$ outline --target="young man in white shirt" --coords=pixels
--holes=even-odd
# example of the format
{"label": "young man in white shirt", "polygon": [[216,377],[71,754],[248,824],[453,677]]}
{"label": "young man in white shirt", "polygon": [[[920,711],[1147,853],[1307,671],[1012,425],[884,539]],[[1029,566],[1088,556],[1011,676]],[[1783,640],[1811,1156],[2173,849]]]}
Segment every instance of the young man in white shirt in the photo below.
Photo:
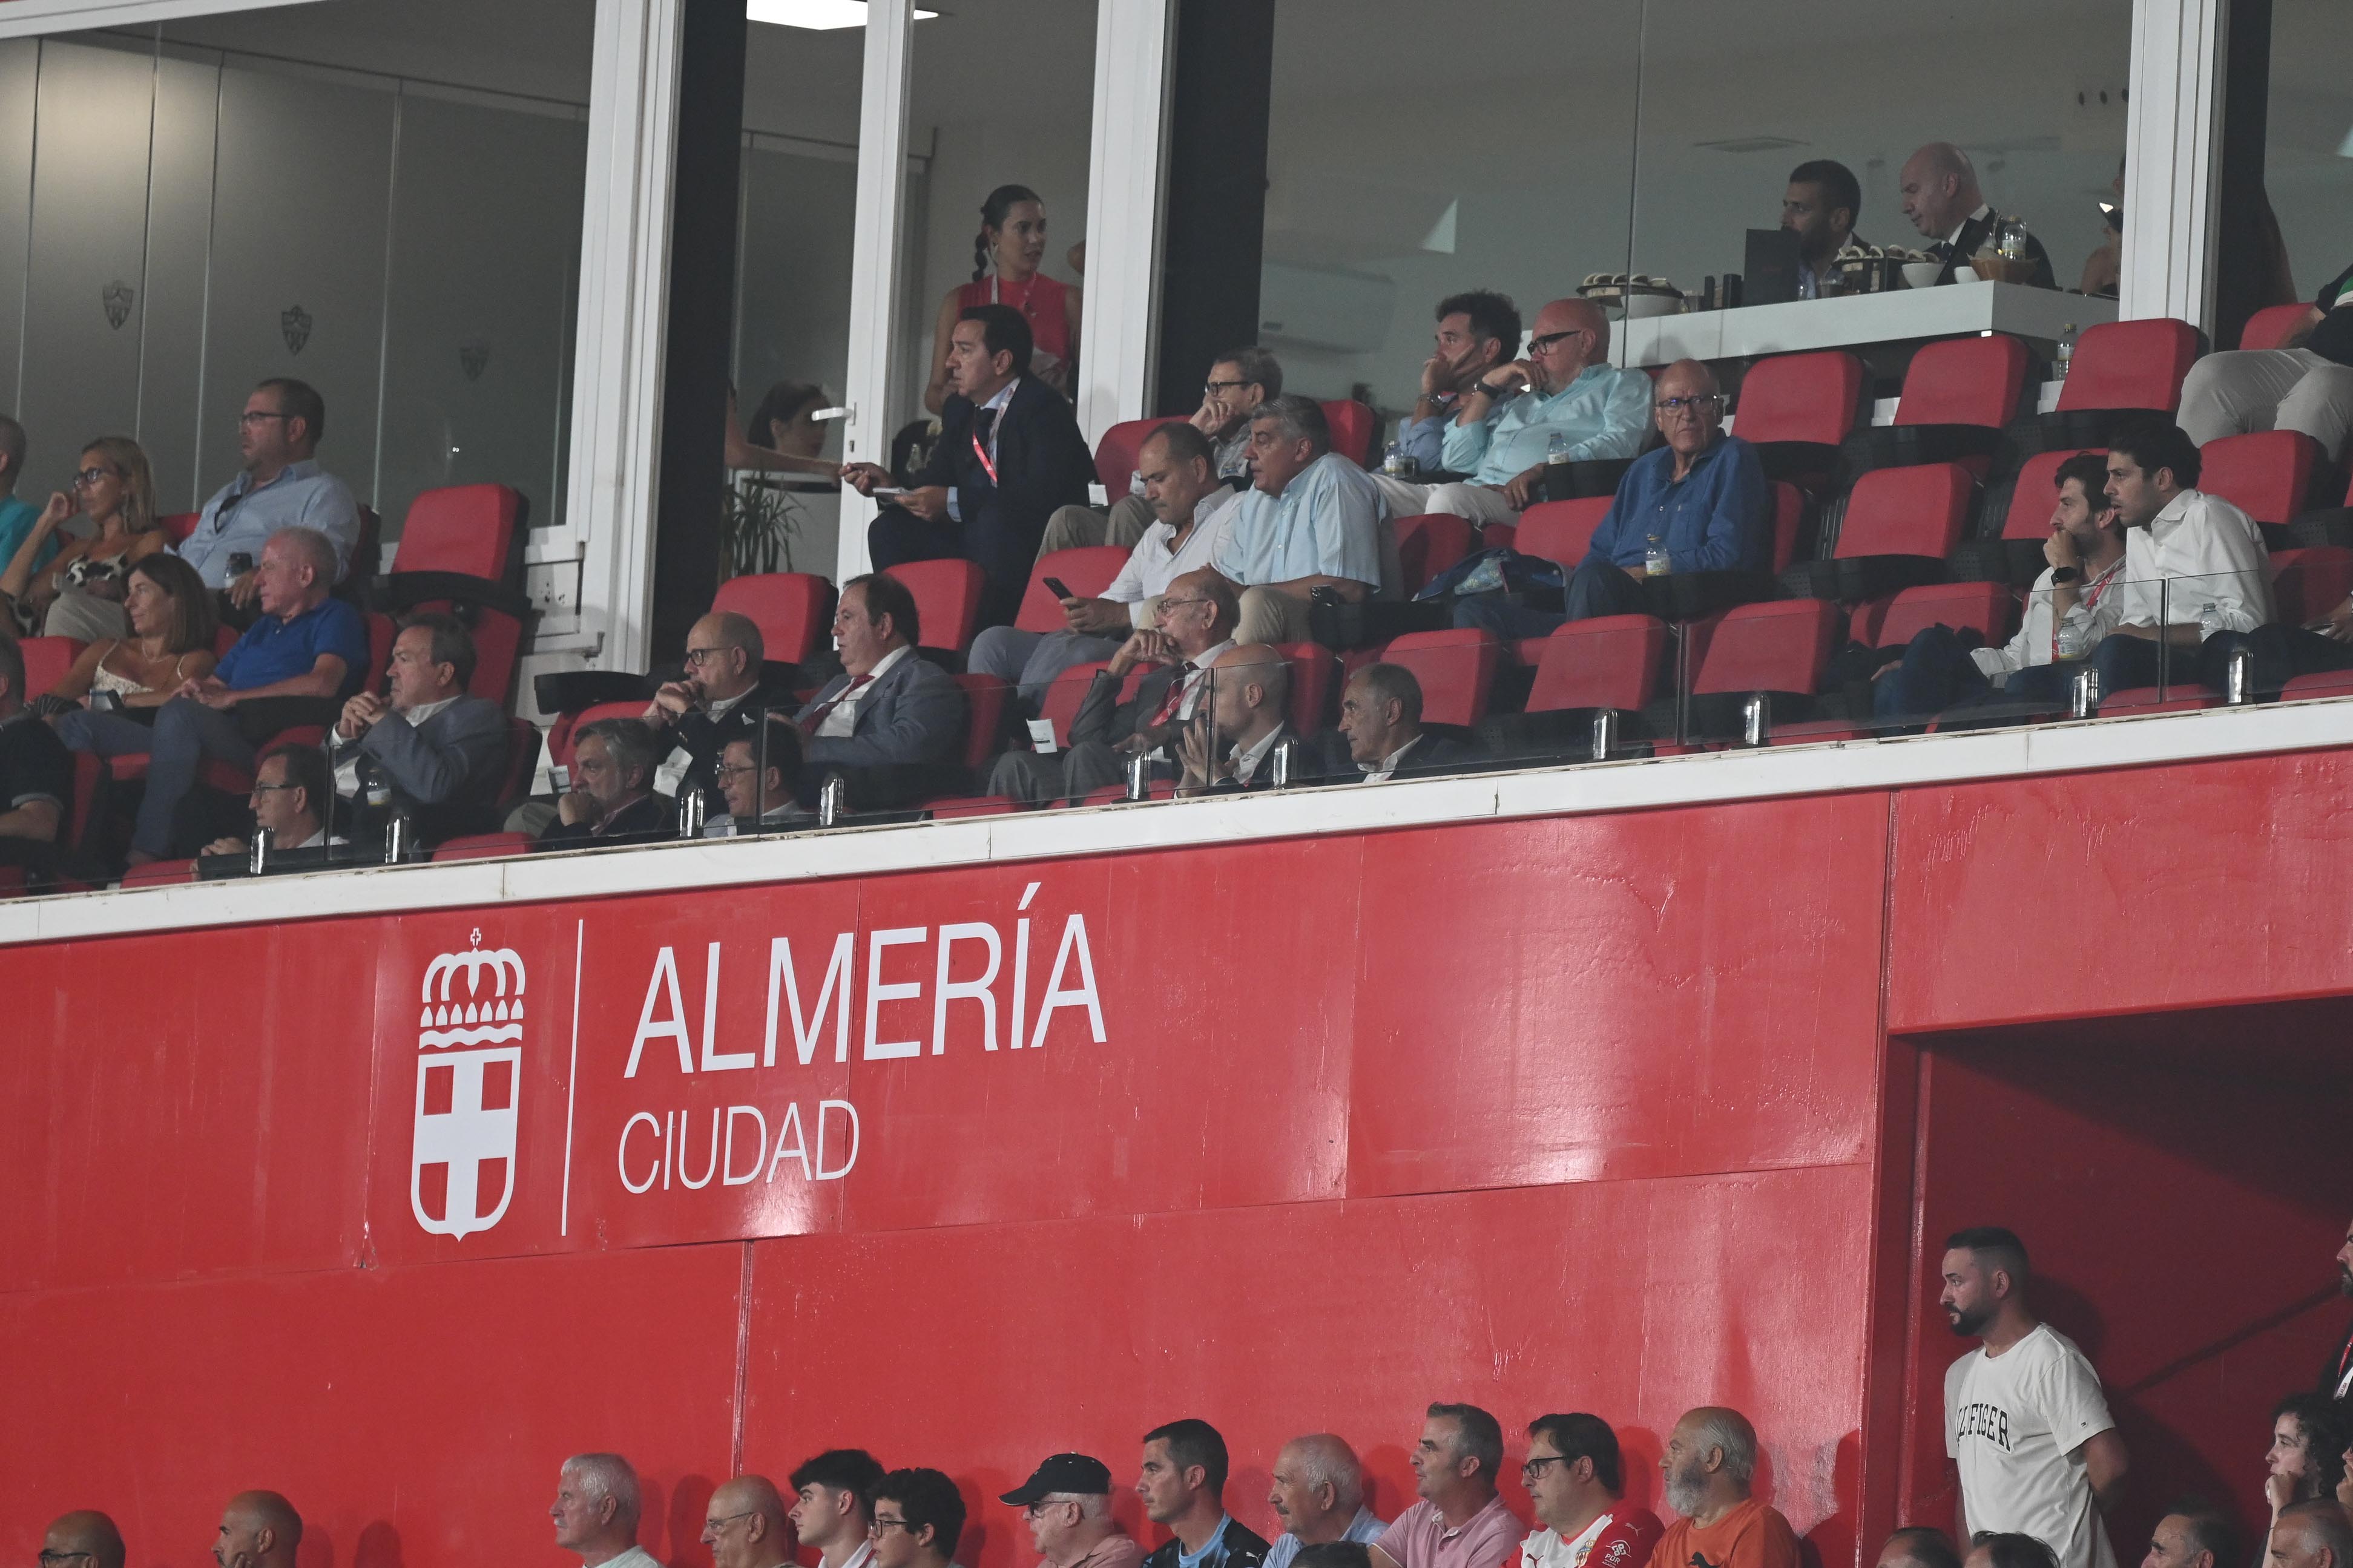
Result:
{"label": "young man in white shirt", "polygon": [[2116,1568],[2116,1560],[2099,1514],[2118,1499],[2129,1460],[2106,1406],[2096,1373],[2074,1343],[2035,1318],[2024,1301],[2029,1268],[2024,1245],[2007,1228],[1972,1227],[1951,1236],[1943,1258],[1941,1303],[1957,1335],[1979,1339],[1981,1346],[1951,1364],[1946,1378],[1947,1452],[1957,1464],[1960,1484],[1956,1538],[1967,1542],[1975,1531],[2027,1534],[2047,1544],[2062,1568]]}
{"label": "young man in white shirt", "polygon": [[1598,1416],[1583,1413],[1544,1415],[1530,1425],[1528,1451],[1521,1470],[1538,1527],[1521,1544],[1518,1568],[1645,1568],[1664,1529],[1652,1511],[1624,1501],[1622,1455],[1612,1427]]}
{"label": "young man in white shirt", "polygon": [[884,1478],[883,1467],[863,1449],[834,1449],[818,1454],[792,1471],[788,1479],[797,1495],[787,1515],[801,1545],[819,1551],[819,1568],[866,1568],[872,1555],[869,1490]]}
{"label": "young man in white shirt", "polygon": [[2201,471],[2199,449],[2181,427],[2160,419],[2134,424],[2110,439],[2105,491],[2126,531],[2126,562],[2119,621],[2092,655],[2104,694],[2158,683],[2161,671],[2168,684],[2192,684],[2200,678],[2200,646],[2221,634],[2248,635],[2273,618],[2266,552],[2258,526],[2242,510],[2195,489]]}

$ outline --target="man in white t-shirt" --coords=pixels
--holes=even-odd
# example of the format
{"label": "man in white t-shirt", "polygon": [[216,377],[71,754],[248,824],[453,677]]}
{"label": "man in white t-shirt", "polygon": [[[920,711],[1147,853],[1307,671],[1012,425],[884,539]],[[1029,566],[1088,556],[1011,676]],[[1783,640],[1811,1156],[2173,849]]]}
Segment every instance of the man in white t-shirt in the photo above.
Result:
{"label": "man in white t-shirt", "polygon": [[1544,1415],[1532,1423],[1522,1475],[1538,1527],[1521,1544],[1518,1568],[1645,1568],[1663,1531],[1653,1512],[1624,1500],[1622,1455],[1613,1429],[1600,1417],[1586,1413]]}
{"label": "man in white t-shirt", "polygon": [[590,1453],[566,1459],[560,1471],[558,1494],[548,1512],[555,1527],[555,1545],[580,1557],[584,1568],[659,1568],[654,1560],[636,1543],[642,1499],[634,1468],[619,1454]]}
{"label": "man in white t-shirt", "polygon": [[2029,1259],[2015,1234],[2000,1227],[1975,1227],[1952,1235],[1943,1258],[1941,1303],[1957,1335],[1979,1339],[1981,1347],[1952,1363],[1946,1379],[1947,1451],[1957,1462],[1961,1484],[1956,1537],[1966,1542],[1979,1531],[2024,1533],[2045,1542],[2062,1568],[2116,1568],[2099,1513],[2118,1499],[2129,1460],[2105,1405],[2097,1374],[2075,1344],[2034,1317],[2024,1301]]}

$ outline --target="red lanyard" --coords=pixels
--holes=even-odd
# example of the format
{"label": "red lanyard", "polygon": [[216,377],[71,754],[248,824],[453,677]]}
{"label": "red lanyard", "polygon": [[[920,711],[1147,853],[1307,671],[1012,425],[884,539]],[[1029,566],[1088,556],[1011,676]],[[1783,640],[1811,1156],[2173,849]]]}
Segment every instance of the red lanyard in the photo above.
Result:
{"label": "red lanyard", "polygon": [[987,475],[993,487],[997,483],[997,465],[981,441],[976,429],[971,437],[972,446],[976,455]]}
{"label": "red lanyard", "polygon": [[[2097,602],[2125,563],[2119,560],[2085,589],[2080,607],[2088,615],[2096,608]],[[2059,626],[2063,616],[2057,612],[2054,605],[2051,634],[2052,658],[2055,662],[2059,657]]]}

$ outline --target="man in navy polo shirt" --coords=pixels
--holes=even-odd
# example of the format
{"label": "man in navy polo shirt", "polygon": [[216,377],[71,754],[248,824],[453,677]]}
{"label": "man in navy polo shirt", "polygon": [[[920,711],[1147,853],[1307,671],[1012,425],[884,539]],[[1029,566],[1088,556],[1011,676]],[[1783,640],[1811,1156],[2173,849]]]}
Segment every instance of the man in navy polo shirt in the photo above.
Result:
{"label": "man in navy polo shirt", "polygon": [[150,757],[146,786],[128,858],[133,866],[162,858],[172,852],[175,815],[206,757],[250,768],[259,744],[290,724],[334,721],[336,706],[363,684],[369,659],[364,618],[351,604],[327,596],[338,560],[334,543],[317,530],[292,525],[269,537],[256,568],[256,584],[262,614],[206,678],[186,681],[156,711],[152,731],[117,714],[80,711],[62,716],[58,733],[71,744],[106,755],[145,753]]}

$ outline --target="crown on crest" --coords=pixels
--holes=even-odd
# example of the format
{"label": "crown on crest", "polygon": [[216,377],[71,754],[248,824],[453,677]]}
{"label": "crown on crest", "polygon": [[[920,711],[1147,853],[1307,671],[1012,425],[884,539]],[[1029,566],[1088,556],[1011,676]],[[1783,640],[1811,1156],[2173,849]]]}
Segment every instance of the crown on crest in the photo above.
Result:
{"label": "crown on crest", "polygon": [[[459,1044],[482,1044],[520,1038],[523,1013],[524,965],[520,954],[511,948],[481,949],[481,933],[478,928],[471,932],[469,951],[438,954],[427,968],[421,987],[420,1047],[444,1047]],[[461,994],[455,983],[461,969],[465,974]]]}

